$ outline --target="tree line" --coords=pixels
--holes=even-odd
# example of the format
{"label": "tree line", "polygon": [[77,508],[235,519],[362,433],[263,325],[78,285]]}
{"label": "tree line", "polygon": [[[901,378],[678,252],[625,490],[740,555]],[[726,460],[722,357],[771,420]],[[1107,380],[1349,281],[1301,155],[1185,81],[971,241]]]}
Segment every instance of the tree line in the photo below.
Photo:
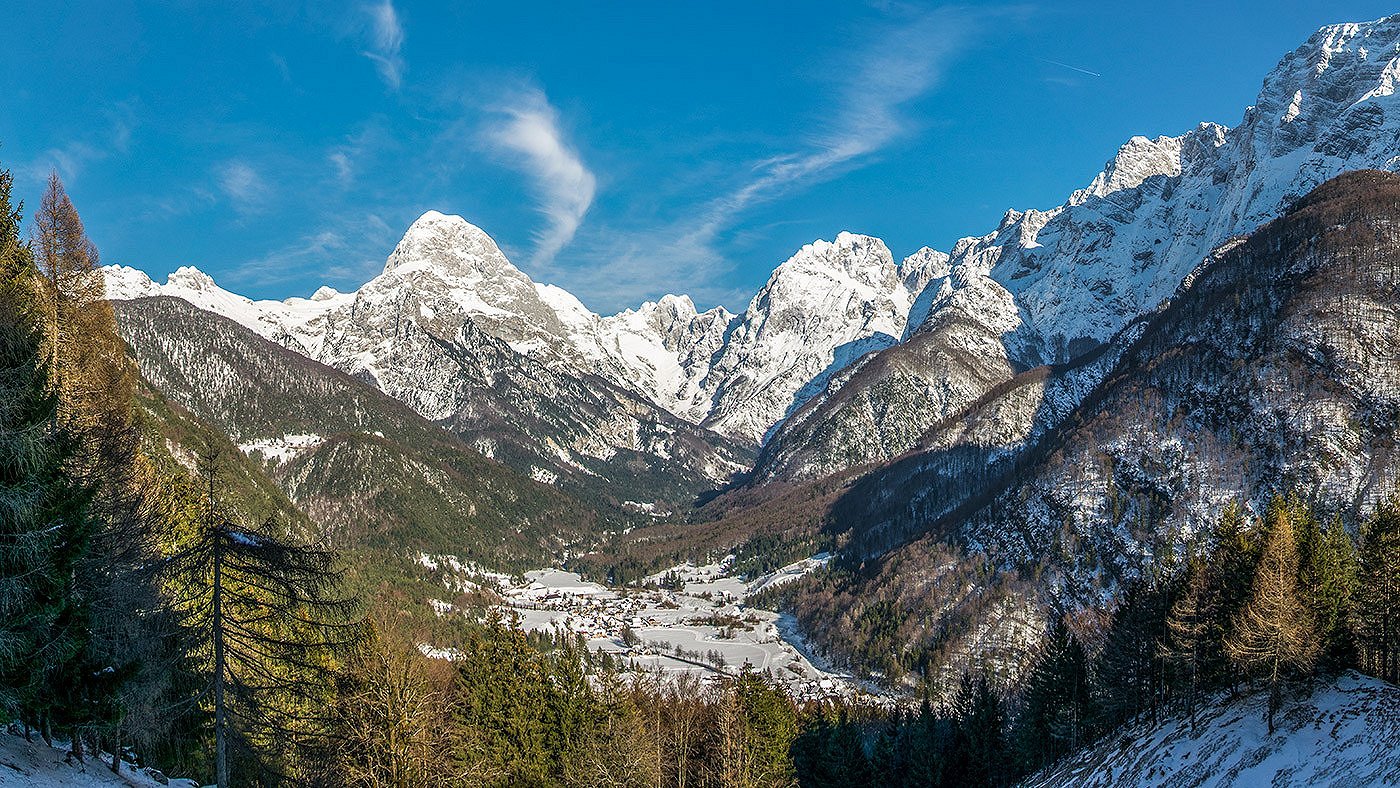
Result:
{"label": "tree line", "polygon": [[103,755],[112,771],[145,759],[228,786],[321,780],[318,764],[338,726],[334,698],[350,654],[364,636],[354,601],[345,596],[337,558],[276,522],[250,523],[216,496],[219,459],[212,452],[200,468],[186,468],[174,458],[135,406],[140,374],[117,330],[115,315],[106,297],[97,252],[58,176],[50,176],[28,239],[22,234],[23,206],[14,199],[12,173],[0,169],[0,722],[12,722],[25,736],[68,747],[70,758],[80,763]]}
{"label": "tree line", "polygon": [[798,773],[803,785],[846,785],[857,775],[873,775],[872,785],[1007,786],[1144,715],[1152,722],[1171,712],[1194,720],[1200,705],[1219,694],[1255,690],[1267,692],[1266,719],[1270,731],[1289,692],[1305,692],[1312,677],[1354,669],[1396,684],[1400,676],[1400,498],[1382,504],[1361,526],[1357,542],[1337,518],[1326,523],[1298,497],[1278,496],[1255,518],[1237,503],[1226,506],[1215,528],[1178,558],[1167,556],[1121,591],[1119,602],[1104,626],[1086,625],[1068,612],[1055,618],[1027,675],[1015,683],[1001,680],[989,669],[964,676],[949,705],[934,708],[926,702],[918,714],[856,719],[849,710],[837,710],[798,739]]}

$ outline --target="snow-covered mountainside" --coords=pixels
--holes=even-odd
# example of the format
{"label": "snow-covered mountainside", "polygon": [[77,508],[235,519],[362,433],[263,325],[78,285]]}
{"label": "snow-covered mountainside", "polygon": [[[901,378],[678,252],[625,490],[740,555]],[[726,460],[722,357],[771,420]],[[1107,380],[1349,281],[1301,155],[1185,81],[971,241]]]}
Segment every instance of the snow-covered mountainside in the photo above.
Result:
{"label": "snow-covered mountainside", "polygon": [[713,406],[702,423],[720,432],[760,442],[771,428],[826,385],[831,376],[865,354],[897,343],[903,336],[908,316],[918,292],[909,286],[921,287],[927,280],[927,269],[942,261],[938,256],[919,255],[897,267],[885,243],[869,236],[840,233],[833,242],[818,241],[804,247],[778,267],[744,313],[718,355],[704,385],[712,392]]}
{"label": "snow-covered mountainside", "polygon": [[[108,269],[112,298],[168,294],[234,319],[274,341],[365,379],[435,420],[456,418],[463,405],[455,376],[432,366],[424,344],[490,336],[521,358],[596,391],[599,380],[648,407],[766,451],[754,478],[809,478],[895,457],[937,441],[936,427],[1030,366],[1076,361],[1161,304],[1205,256],[1231,236],[1252,231],[1319,183],[1348,169],[1400,169],[1400,117],[1393,89],[1400,64],[1400,16],[1375,22],[1326,26],[1279,63],[1236,128],[1204,123],[1179,137],[1132,137],[1085,187],[1051,210],[1009,211],[991,233],[959,241],[948,254],[923,248],[898,265],[881,240],[849,233],[812,243],[781,264],[740,316],[718,307],[701,313],[685,296],[668,296],[608,318],[596,315],[563,289],[534,282],[510,263],[487,234],[461,218],[430,211],[411,226],[379,275],[352,294],[322,288],[312,298],[253,302],[223,290],[195,269],[180,269],[162,286],[129,268]],[[592,435],[597,448],[563,445],[562,451],[645,450],[646,441]],[[1068,398],[1091,387],[1091,382],[1058,392]],[[1066,413],[1063,402],[1046,412]]]}
{"label": "snow-covered mountainside", "polygon": [[800,622],[817,641],[840,651],[864,637],[859,613],[871,599],[886,600],[893,612],[885,622],[908,648],[926,647],[949,655],[966,654],[960,640],[979,630],[981,600],[967,600],[957,573],[967,566],[1004,568],[1002,593],[1019,609],[1097,609],[1160,557],[1180,553],[1216,521],[1232,499],[1260,513],[1275,492],[1304,495],[1324,517],[1360,522],[1400,481],[1400,184],[1400,174],[1368,171],[1346,174],[1324,184],[1248,238],[1226,245],[1191,275],[1165,307],[1124,330],[1099,354],[1078,365],[1036,368],[1022,373],[932,430],[927,448],[870,470],[847,487],[824,521],[827,529],[845,533],[839,561],[862,568],[829,589],[793,600]]}
{"label": "snow-covered mountainside", "polygon": [[1213,788],[1251,788],[1255,786],[1393,786],[1400,777],[1400,688],[1350,671],[1333,680],[1318,679],[1304,696],[1291,698],[1279,713],[1276,732],[1269,734],[1265,723],[1266,691],[1231,700],[1222,696],[1199,712],[1194,726],[1189,718],[1174,717],[1154,727],[1145,721],[1116,731],[1097,745],[1067,758],[1064,762],[1025,781],[1026,788],[1159,786]]}
{"label": "snow-covered mountainside", "polygon": [[1012,369],[1068,362],[1096,348],[1135,319],[1157,307],[1210,252],[1231,237],[1252,231],[1323,181],[1352,169],[1400,169],[1400,100],[1393,94],[1400,63],[1400,16],[1374,22],[1326,26],[1278,64],[1235,129],[1205,123],[1179,137],[1134,138],[1123,145],[1101,173],[1063,205],[1046,211],[1009,211],[994,232],[957,242],[950,254],[947,277],[932,280],[919,299],[929,304],[926,319],[911,321],[912,348],[889,349],[886,361],[838,378],[806,410],[776,431],[755,478],[810,478],[868,462],[890,459],[927,443],[924,430],[1010,379]]}
{"label": "snow-covered mountainside", "polygon": [[211,278],[194,268],[179,268],[163,286],[127,266],[106,268],[109,297],[119,300],[158,295],[175,296],[241,323],[264,336],[315,359],[360,376],[436,420],[450,417],[454,403],[428,369],[408,363],[400,345],[412,325],[439,339],[452,339],[468,321],[480,332],[505,342],[513,352],[572,377],[596,376],[687,421],[749,443],[757,443],[776,422],[824,386],[828,377],[865,353],[898,342],[917,293],[944,258],[924,252],[898,267],[880,240],[842,232],[834,242],[815,241],[780,266],[741,317],[718,307],[700,313],[688,296],[668,296],[607,318],[592,313],[563,288],[535,283],[513,266],[486,233],[461,218],[431,211],[414,223],[390,256],[383,273],[349,295],[323,287],[311,298],[256,302],[219,288]]}

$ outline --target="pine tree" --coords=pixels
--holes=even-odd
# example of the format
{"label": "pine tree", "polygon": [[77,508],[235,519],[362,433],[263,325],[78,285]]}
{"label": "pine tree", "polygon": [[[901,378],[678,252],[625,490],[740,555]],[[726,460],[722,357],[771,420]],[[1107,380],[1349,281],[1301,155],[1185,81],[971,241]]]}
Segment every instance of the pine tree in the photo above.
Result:
{"label": "pine tree", "polygon": [[968,786],[998,786],[1004,783],[1007,752],[1004,730],[1005,716],[1001,701],[993,688],[987,673],[981,673],[975,678],[968,674],[964,676],[954,703],[955,709],[954,762],[945,778],[953,785]]}
{"label": "pine tree", "polygon": [[1360,567],[1353,616],[1353,627],[1363,670],[1393,683],[1400,683],[1400,497],[1383,503],[1363,527],[1360,554]]}
{"label": "pine tree", "polygon": [[1232,501],[1226,507],[1210,538],[1210,553],[1206,563],[1201,616],[1205,626],[1199,642],[1200,675],[1202,686],[1233,685],[1241,678],[1233,661],[1228,656],[1225,645],[1231,623],[1250,598],[1255,569],[1259,559],[1260,543],[1257,537],[1259,529],[1240,504]]}
{"label": "pine tree", "polygon": [[1026,772],[1042,768],[1086,742],[1088,725],[1093,716],[1090,700],[1088,659],[1081,643],[1058,618],[1045,640],[1043,650],[1026,679],[1021,710],[1016,719],[1014,738],[1018,760]]}
{"label": "pine tree", "polygon": [[791,747],[798,734],[796,710],[786,693],[766,678],[746,669],[734,682],[734,691],[740,712],[744,731],[744,763],[746,767],[743,784],[762,786],[786,786],[794,783],[795,775],[791,757]]}
{"label": "pine tree", "polygon": [[1140,578],[1130,584],[1123,594],[1093,668],[1094,700],[1099,725],[1104,729],[1115,727],[1139,712],[1148,711],[1154,720],[1164,697],[1166,665],[1160,646],[1166,634],[1168,612],[1173,596],[1169,585],[1154,578]]}
{"label": "pine tree", "polygon": [[1275,500],[1266,516],[1264,546],[1255,574],[1250,598],[1233,622],[1225,644],[1228,654],[1245,671],[1263,677],[1270,689],[1267,718],[1270,734],[1274,729],[1274,716],[1281,704],[1282,686],[1291,673],[1306,671],[1312,667],[1317,651],[1317,644],[1311,617],[1300,596],[1298,585],[1298,554],[1294,526],[1299,512],[1285,501]]}

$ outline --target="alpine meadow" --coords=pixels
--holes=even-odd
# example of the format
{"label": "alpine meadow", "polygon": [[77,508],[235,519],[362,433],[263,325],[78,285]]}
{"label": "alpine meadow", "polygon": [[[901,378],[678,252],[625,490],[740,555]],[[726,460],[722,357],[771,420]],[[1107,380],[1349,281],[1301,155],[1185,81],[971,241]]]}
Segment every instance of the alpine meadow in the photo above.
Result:
{"label": "alpine meadow", "polygon": [[777,788],[841,786],[1379,786],[1400,784],[1400,20],[1365,2],[1197,9],[972,3],[437,4],[424,0],[210,4],[39,2],[8,13],[0,129],[0,785]]}

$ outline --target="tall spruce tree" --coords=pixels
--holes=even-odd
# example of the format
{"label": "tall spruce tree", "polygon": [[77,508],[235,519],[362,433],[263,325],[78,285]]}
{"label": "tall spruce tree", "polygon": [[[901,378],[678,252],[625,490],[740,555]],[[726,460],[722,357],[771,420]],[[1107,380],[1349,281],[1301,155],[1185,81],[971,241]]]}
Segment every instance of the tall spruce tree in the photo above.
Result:
{"label": "tall spruce tree", "polygon": [[1356,655],[1350,625],[1353,600],[1357,588],[1358,568],[1355,546],[1340,519],[1334,518],[1324,531],[1316,518],[1309,515],[1305,522],[1304,536],[1300,541],[1300,591],[1314,623],[1320,647],[1319,659],[1326,668],[1340,669],[1354,664]]}
{"label": "tall spruce tree", "polygon": [[1088,727],[1093,718],[1088,660],[1082,644],[1061,619],[1056,619],[1043,645],[1043,649],[1025,682],[1021,706],[1014,729],[1014,743],[1018,760],[1026,772],[1044,767],[1062,755],[1079,747],[1087,741]]}

